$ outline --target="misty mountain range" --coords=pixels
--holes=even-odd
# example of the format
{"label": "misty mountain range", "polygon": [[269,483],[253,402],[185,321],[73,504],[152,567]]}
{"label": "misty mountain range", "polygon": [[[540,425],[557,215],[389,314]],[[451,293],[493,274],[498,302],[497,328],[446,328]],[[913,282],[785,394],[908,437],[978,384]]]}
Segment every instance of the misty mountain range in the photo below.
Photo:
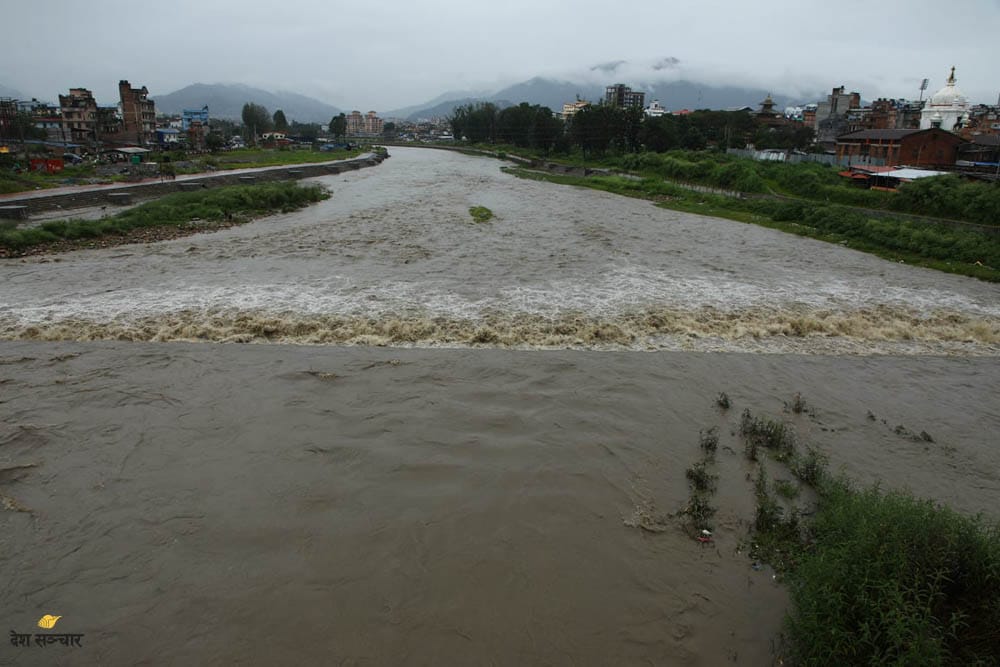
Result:
{"label": "misty mountain range", "polygon": [[[605,86],[598,84],[582,84],[537,77],[503,89],[491,95],[477,96],[463,96],[445,100],[435,99],[424,105],[380,113],[385,118],[404,118],[411,121],[449,115],[454,107],[469,103],[489,101],[501,106],[525,102],[546,106],[555,111],[561,111],[563,104],[579,99],[595,102],[603,99]],[[723,109],[750,106],[756,108],[770,91],[761,89],[710,85],[681,80],[651,84],[633,88],[646,92],[646,105],[657,99],[665,107],[672,110],[689,109]],[[775,92],[772,96],[778,109],[802,102]]]}
{"label": "misty mountain range", "polygon": [[[650,64],[615,61],[596,65],[576,77],[579,81],[540,77],[535,77],[497,91],[449,91],[423,103],[396,109],[377,111],[382,118],[416,120],[446,117],[458,106],[478,102],[491,102],[501,107],[524,102],[545,106],[560,112],[563,104],[579,99],[595,102],[603,99],[605,86],[620,81],[646,93],[646,105],[657,99],[667,109],[723,109],[750,106],[756,108],[769,92],[761,88],[706,84],[678,77],[679,60],[672,58],[663,58]],[[285,91],[271,91],[240,84],[212,84],[196,83],[167,94],[151,94],[159,113],[178,114],[184,109],[197,109],[207,105],[213,117],[240,120],[244,103],[253,102],[262,105],[272,112],[280,108],[290,121],[324,123],[343,110],[333,105],[303,94]],[[820,99],[819,93],[810,99],[795,98],[775,92],[773,98],[778,109]],[[18,92],[0,85],[0,96],[19,97]]]}
{"label": "misty mountain range", "polygon": [[271,92],[261,89],[239,84],[207,84],[197,83],[168,94],[156,95],[151,93],[150,97],[155,101],[158,113],[179,114],[185,109],[200,109],[207,104],[211,117],[241,120],[244,103],[251,102],[262,105],[272,113],[279,109],[283,110],[288,121],[308,122],[325,124],[342,111],[337,107],[305,95],[284,91]]}
{"label": "misty mountain range", "polygon": [[[272,112],[281,108],[290,121],[325,123],[342,110],[337,107],[305,95],[284,91],[273,92],[238,84],[204,84],[198,83],[168,94],[152,95],[159,113],[178,114],[185,108],[199,108],[208,104],[212,117],[239,119],[245,102],[253,102],[262,105]],[[451,91],[421,104],[380,112],[382,118],[398,118],[414,121],[448,116],[456,106],[480,102],[491,102],[503,107],[524,102],[545,106],[560,112],[564,103],[580,99],[599,101],[604,97],[604,85],[586,84],[536,77],[492,93],[465,91]],[[708,85],[690,81],[670,81],[635,88],[645,91],[647,105],[655,99],[671,110],[708,108],[717,109],[759,105],[769,92],[763,89]],[[790,104],[802,102],[780,94],[773,94],[778,109]]]}

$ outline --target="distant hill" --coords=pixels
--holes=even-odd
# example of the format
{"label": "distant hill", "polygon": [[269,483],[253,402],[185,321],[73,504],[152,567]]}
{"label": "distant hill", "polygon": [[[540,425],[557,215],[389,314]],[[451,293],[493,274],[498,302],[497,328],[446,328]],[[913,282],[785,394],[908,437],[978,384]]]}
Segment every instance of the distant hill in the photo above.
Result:
{"label": "distant hill", "polygon": [[262,105],[272,113],[278,109],[282,109],[288,121],[308,122],[326,124],[335,115],[342,111],[338,108],[305,95],[285,91],[271,92],[240,84],[205,84],[197,83],[167,94],[149,96],[155,100],[157,113],[178,114],[184,109],[200,109],[207,104],[211,117],[241,120],[243,104],[250,102]]}
{"label": "distant hill", "polygon": [[490,97],[491,101],[497,99],[504,99],[513,101],[517,104],[524,102],[546,106],[555,111],[561,111],[563,104],[574,101],[578,98],[594,101],[603,98],[604,88],[597,86],[556,80],[539,77],[535,77],[526,81],[510,86],[499,91]]}
{"label": "distant hill", "polygon": [[[555,111],[561,111],[562,105],[578,98],[595,102],[603,99],[606,86],[536,77],[508,87],[489,95],[441,100],[441,96],[425,104],[406,108],[408,120],[448,116],[456,106],[471,103],[489,101],[504,107],[524,102],[546,106]],[[694,109],[724,109],[748,106],[756,108],[769,92],[763,89],[732,86],[718,86],[683,80],[679,81],[664,81],[629,85],[646,93],[646,105],[657,99],[669,110]],[[783,94],[772,93],[777,109],[802,102]],[[608,84],[617,82],[613,73],[609,75]]]}
{"label": "distant hill", "polygon": [[513,105],[511,102],[506,100],[498,100],[491,98],[467,98],[447,100],[426,108],[420,107],[418,111],[412,113],[405,119],[414,122],[439,118],[444,118],[450,116],[456,107],[471,104],[487,101],[492,102],[502,109]]}
{"label": "distant hill", "polygon": [[379,115],[384,118],[389,118],[410,119],[411,115],[420,113],[428,109],[432,109],[440,105],[454,103],[459,104],[464,103],[463,100],[475,100],[484,99],[489,96],[489,91],[448,91],[424,103],[391,110],[382,112]]}
{"label": "distant hill", "polygon": [[8,87],[0,83],[0,97],[6,97],[18,99],[24,99],[23,94],[19,91],[13,88]]}

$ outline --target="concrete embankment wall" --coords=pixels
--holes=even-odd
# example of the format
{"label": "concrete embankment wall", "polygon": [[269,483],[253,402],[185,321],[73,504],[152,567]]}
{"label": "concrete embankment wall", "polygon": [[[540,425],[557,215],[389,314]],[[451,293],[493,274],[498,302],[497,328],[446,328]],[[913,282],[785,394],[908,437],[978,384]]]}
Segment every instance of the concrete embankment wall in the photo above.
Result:
{"label": "concrete embankment wall", "polygon": [[47,196],[36,193],[20,198],[15,197],[3,200],[2,205],[9,207],[26,207],[28,215],[59,209],[67,210],[125,202],[130,199],[136,201],[150,199],[177,192],[237,185],[308,178],[339,173],[379,165],[388,155],[376,153],[369,156],[334,162],[283,166],[236,173],[219,172],[183,179],[132,184],[96,189],[86,189],[78,192],[60,193]]}

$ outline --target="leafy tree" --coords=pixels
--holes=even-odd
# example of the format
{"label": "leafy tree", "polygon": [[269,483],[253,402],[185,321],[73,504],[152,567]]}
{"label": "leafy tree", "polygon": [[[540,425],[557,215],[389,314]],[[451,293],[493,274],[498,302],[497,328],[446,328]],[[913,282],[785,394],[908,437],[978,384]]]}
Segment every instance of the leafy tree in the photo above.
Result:
{"label": "leafy tree", "polygon": [[523,104],[506,108],[498,112],[496,122],[496,139],[502,142],[522,147],[535,148],[550,151],[562,134],[562,122],[554,118],[551,110],[546,106]]}
{"label": "leafy tree", "polygon": [[257,139],[260,134],[270,131],[272,124],[271,116],[265,107],[248,101],[243,107],[242,112],[242,119],[244,127],[245,136],[248,142],[257,143]]}
{"label": "leafy tree", "polygon": [[217,152],[225,146],[226,141],[221,135],[215,132],[210,132],[205,138],[205,145],[212,153]]}
{"label": "leafy tree", "polygon": [[589,106],[579,110],[572,117],[569,130],[571,140],[583,150],[585,156],[590,153],[602,155],[613,148],[621,148],[625,143],[625,113],[623,109],[605,104],[598,104]]}
{"label": "leafy tree", "polygon": [[346,134],[346,116],[343,112],[331,118],[329,125],[329,133],[335,137],[344,137]]}
{"label": "leafy tree", "polygon": [[397,128],[395,123],[390,121],[385,123],[383,127],[383,135],[387,137],[395,137]]}
{"label": "leafy tree", "polygon": [[239,133],[239,124],[229,119],[215,118],[211,118],[209,121],[209,127],[212,132],[218,134],[224,139],[228,139]]}
{"label": "leafy tree", "polygon": [[453,132],[455,139],[465,139],[472,143],[495,143],[497,136],[498,107],[490,102],[482,102],[464,105],[455,108],[448,120]]}
{"label": "leafy tree", "polygon": [[274,112],[273,119],[273,126],[276,131],[285,132],[289,131],[289,124],[282,109],[279,109]]}
{"label": "leafy tree", "polygon": [[315,142],[320,134],[321,128],[320,124],[310,123],[301,123],[293,121],[288,129],[289,135],[299,141],[306,142]]}

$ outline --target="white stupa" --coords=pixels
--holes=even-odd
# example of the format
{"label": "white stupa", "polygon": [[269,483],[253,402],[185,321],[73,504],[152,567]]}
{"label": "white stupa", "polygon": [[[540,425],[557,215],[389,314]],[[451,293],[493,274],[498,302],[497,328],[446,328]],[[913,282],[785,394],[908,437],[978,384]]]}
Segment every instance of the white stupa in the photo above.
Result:
{"label": "white stupa", "polygon": [[945,86],[933,95],[923,109],[921,113],[920,129],[928,129],[932,127],[938,127],[947,131],[956,131],[968,121],[969,101],[956,86],[955,67],[951,67],[951,73]]}

